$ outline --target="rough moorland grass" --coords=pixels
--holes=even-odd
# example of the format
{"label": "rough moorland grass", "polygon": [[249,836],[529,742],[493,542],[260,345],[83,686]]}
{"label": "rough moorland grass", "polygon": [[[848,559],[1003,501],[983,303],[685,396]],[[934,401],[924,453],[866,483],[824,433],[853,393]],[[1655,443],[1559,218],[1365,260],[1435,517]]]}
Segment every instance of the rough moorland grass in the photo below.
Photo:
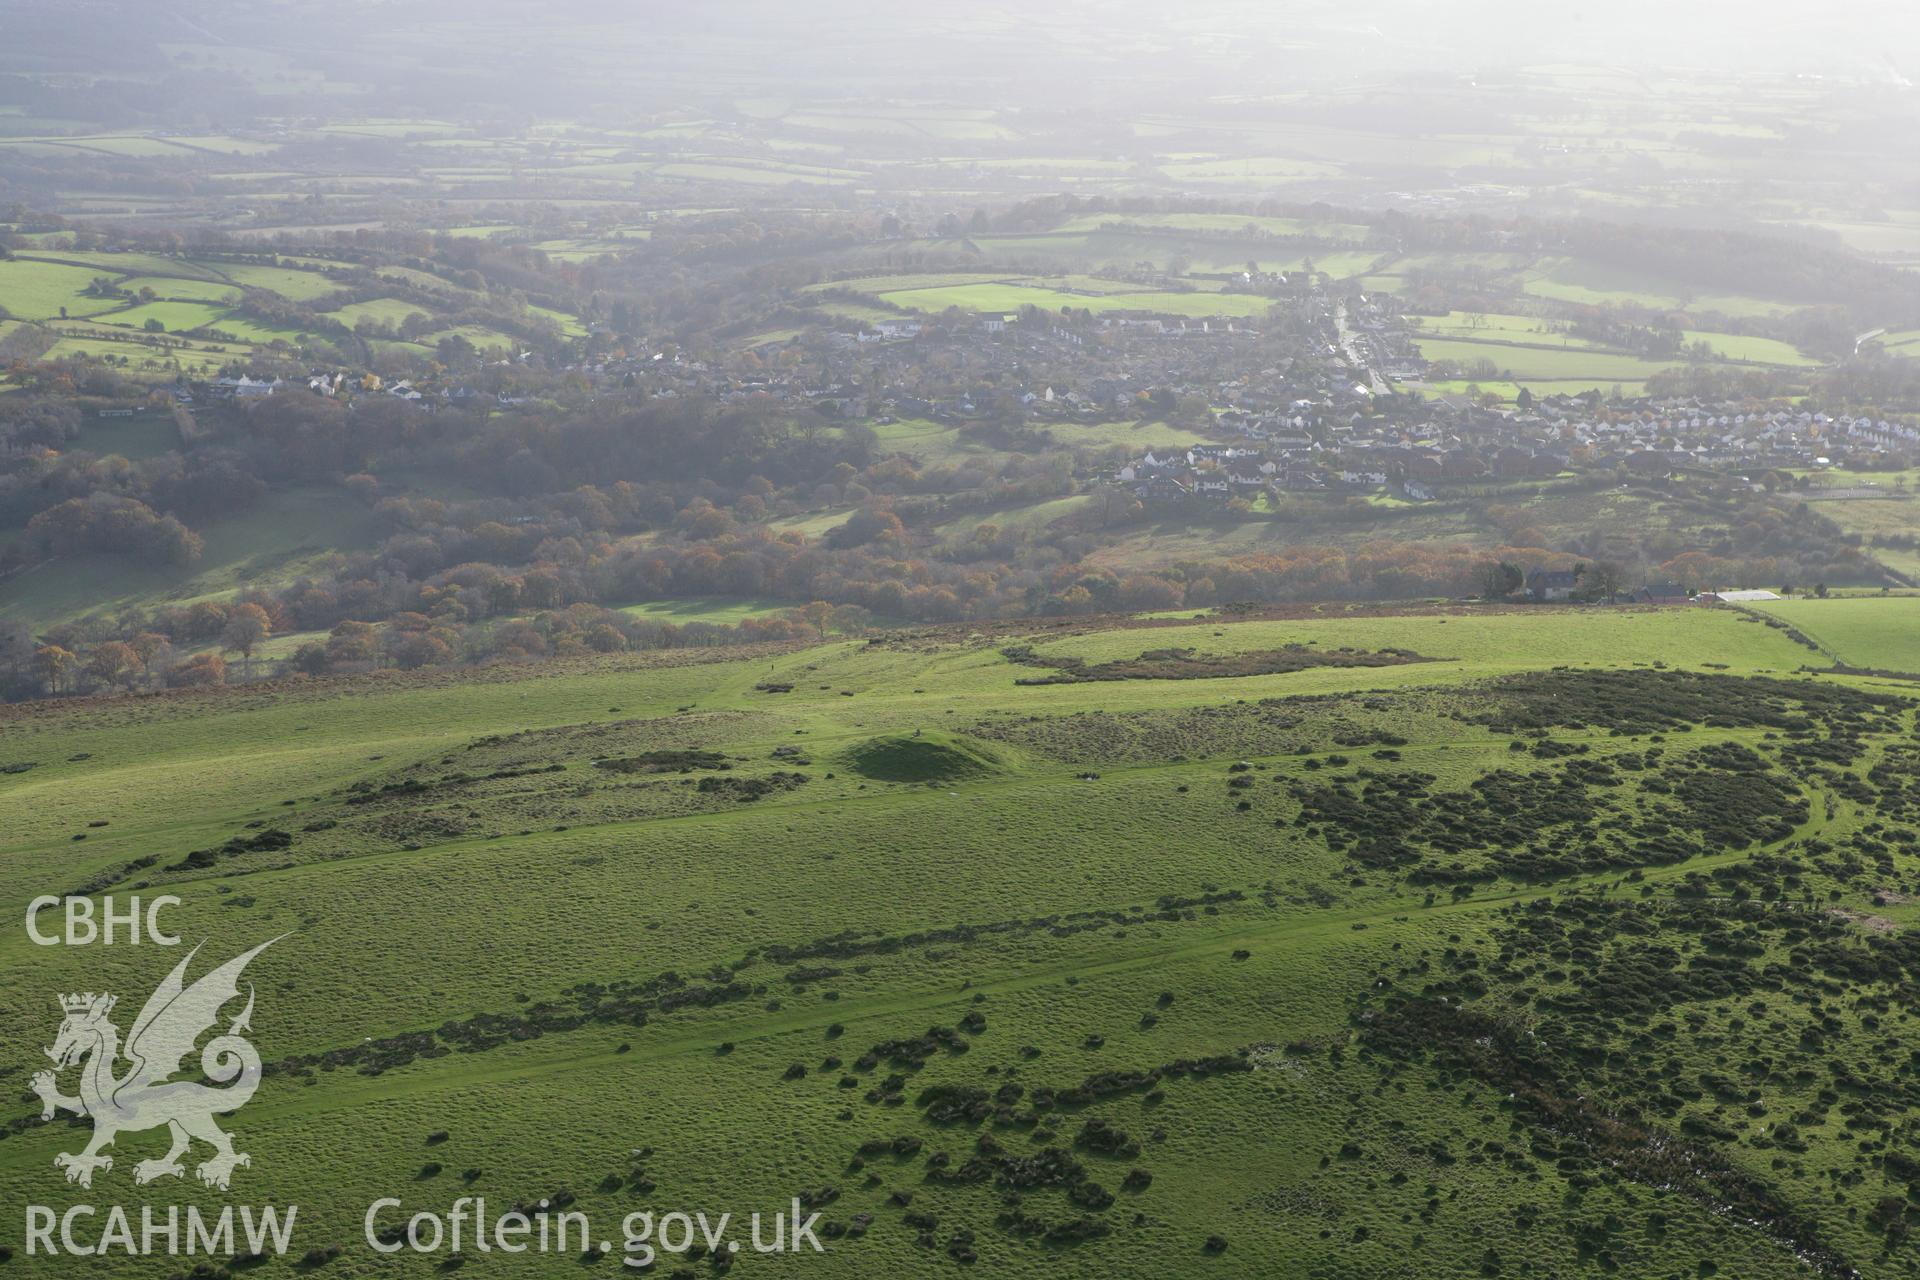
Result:
{"label": "rough moorland grass", "polygon": [[[1794,669],[1807,651],[1728,610],[1548,610],[1361,617],[1317,620],[886,635],[790,650],[649,655],[31,708],[0,717],[0,774],[0,910],[73,886],[151,882],[184,899],[168,921],[214,960],[291,930],[256,963],[253,1038],[278,1069],[227,1125],[254,1159],[234,1181],[242,1202],[300,1204],[300,1246],[346,1245],[327,1273],[434,1275],[442,1258],[376,1258],[358,1242],[368,1203],[399,1194],[409,1212],[481,1193],[497,1208],[566,1190],[606,1239],[633,1208],[771,1209],[804,1192],[840,1225],[871,1215],[862,1238],[828,1236],[821,1275],[883,1278],[953,1266],[956,1248],[991,1275],[1426,1275],[1501,1273],[1578,1274],[1603,1250],[1621,1274],[1798,1275],[1806,1250],[1675,1186],[1605,1173],[1558,1128],[1512,1106],[1502,1076],[1398,1057],[1367,1001],[1430,984],[1475,1013],[1565,1030],[1585,999],[1642,990],[1647,972],[1603,967],[1617,953],[1644,963],[1692,874],[1721,895],[1769,893],[1767,919],[1818,926],[1823,948],[1850,945],[1824,906],[1904,921],[1836,858],[1801,850],[1789,898],[1762,862],[1785,849],[1714,847],[1670,866],[1621,852],[1547,883],[1498,878],[1446,893],[1367,866],[1300,821],[1297,795],[1415,780],[1435,802],[1473,807],[1529,797],[1510,822],[1474,821],[1476,836],[1562,830],[1597,797],[1622,824],[1654,822],[1701,783],[1688,763],[1707,752],[1781,780],[1796,748],[1854,780],[1792,774],[1808,836],[1866,862],[1892,808],[1854,793],[1871,767],[1900,760],[1912,708],[1875,712],[1859,748],[1793,728],[1798,684],[1746,687],[1741,675]],[[1774,984],[1808,964],[1736,926],[1687,936],[1654,1015],[1617,1021],[1618,1052],[1558,1056],[1563,1065],[1656,1062],[1674,1093],[1626,1096],[1659,1145],[1721,1131],[1712,1148],[1866,1273],[1877,1272],[1880,1171],[1849,1181],[1859,1136],[1845,1124],[1798,1119],[1805,1152],[1751,1142],[1820,1103],[1830,1061],[1871,1062],[1909,1018],[1893,1000],[1872,1025],[1852,1003],[1712,995],[1701,975]],[[1452,661],[1223,680],[1150,680],[1016,690],[1015,642],[1101,662],[1174,645],[1249,655],[1289,645],[1414,648]],[[16,928],[0,935],[0,1037],[23,1068],[59,1021],[51,991],[111,988],[132,1009],[176,957],[150,948],[33,949]],[[81,1136],[14,1103],[0,1150],[0,1193],[24,1203],[68,1203],[51,1158]],[[1639,907],[1653,923],[1559,948],[1515,934],[1548,900]],[[1620,712],[1679,680],[1704,703],[1765,712],[1647,734]],[[129,1170],[164,1139],[128,1133],[89,1200],[222,1203],[197,1185],[134,1189]],[[702,778],[766,777],[778,769],[808,780],[746,803],[701,790]],[[1564,692],[1582,727],[1506,709]],[[1713,1096],[1757,1052],[1783,1069],[1742,1076],[1734,1103]],[[1854,996],[1886,991],[1862,944]],[[90,1258],[90,1273],[144,1275],[143,1264]],[[596,758],[665,763],[667,772],[594,768]],[[1445,816],[1428,815],[1419,839],[1444,840]],[[1817,679],[1828,698],[1867,682]]]}

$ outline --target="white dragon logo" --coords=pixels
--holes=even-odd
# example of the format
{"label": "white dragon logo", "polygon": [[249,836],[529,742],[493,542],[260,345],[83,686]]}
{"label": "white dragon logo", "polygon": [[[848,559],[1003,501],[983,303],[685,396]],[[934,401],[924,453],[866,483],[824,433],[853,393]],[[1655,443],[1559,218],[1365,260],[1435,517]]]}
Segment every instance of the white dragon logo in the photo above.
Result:
{"label": "white dragon logo", "polygon": [[165,1156],[136,1163],[134,1181],[143,1185],[163,1176],[184,1176],[181,1158],[196,1138],[215,1147],[215,1154],[196,1168],[202,1183],[226,1191],[233,1169],[250,1164],[250,1156],[234,1151],[231,1137],[214,1124],[213,1115],[234,1112],[254,1095],[263,1072],[258,1050],[239,1034],[250,1029],[254,993],[249,985],[247,1004],[225,1032],[208,1041],[200,1055],[201,1071],[223,1089],[188,1080],[171,1080],[201,1035],[215,1024],[221,1007],[239,994],[238,980],[246,965],[278,937],[243,953],[186,987],[183,977],[198,947],[180,962],[147,1000],[127,1037],[123,1053],[131,1067],[116,1077],[115,1062],[122,1054],[119,1029],[109,1018],[116,997],[90,992],[59,997],[64,1018],[53,1046],[45,1051],[61,1070],[83,1064],[76,1098],[60,1094],[55,1071],[39,1071],[30,1084],[43,1103],[42,1120],[51,1120],[60,1109],[93,1119],[93,1136],[82,1153],[57,1155],[54,1161],[70,1181],[89,1188],[94,1170],[111,1170],[113,1158],[101,1153],[120,1133],[168,1126],[173,1144]]}

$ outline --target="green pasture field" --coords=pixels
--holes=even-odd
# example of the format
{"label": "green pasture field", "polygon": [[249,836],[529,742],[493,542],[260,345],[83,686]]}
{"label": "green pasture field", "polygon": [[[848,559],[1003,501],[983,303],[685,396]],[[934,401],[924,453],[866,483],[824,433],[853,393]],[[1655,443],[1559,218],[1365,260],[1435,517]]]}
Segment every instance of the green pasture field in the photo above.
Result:
{"label": "green pasture field", "polygon": [[417,343],[430,350],[443,339],[455,336],[464,338],[479,350],[500,349],[512,350],[517,348],[520,339],[480,325],[463,325],[422,335]]}
{"label": "green pasture field", "polygon": [[1670,282],[1575,258],[1545,259],[1525,274],[1523,288],[1526,293],[1559,301],[1597,305],[1624,303],[1658,308],[1712,311],[1733,315],[1759,315],[1793,310],[1793,304],[1751,295],[1711,292],[1676,292]]}
{"label": "green pasture field", "polygon": [[1816,469],[1796,470],[1793,475],[1810,477],[1809,497],[1817,500],[1825,490],[1839,489],[1876,488],[1885,491],[1889,497],[1920,489],[1920,467],[1897,470],[1852,469],[1841,465]]}
{"label": "green pasture field", "polygon": [[1123,447],[1130,450],[1144,450],[1152,448],[1179,448],[1201,442],[1193,429],[1158,421],[1089,424],[1047,422],[1041,428],[1057,443],[1078,448]]}
{"label": "green pasture field", "polygon": [[197,279],[207,279],[210,273],[198,266],[166,255],[128,251],[82,251],[63,249],[29,254],[29,260],[42,260],[87,266],[118,281],[127,276],[142,273]]}
{"label": "green pasture field", "polygon": [[282,144],[270,141],[238,138],[221,134],[171,138],[167,140],[178,146],[189,150],[210,152],[222,155],[249,157],[263,156],[278,150]]}
{"label": "green pasture field", "polygon": [[1325,275],[1335,280],[1345,280],[1360,277],[1371,269],[1381,255],[1374,251],[1363,249],[1336,250],[1302,253],[1277,263],[1262,263],[1265,269],[1287,271],[1305,270],[1310,264],[1314,272]]}
{"label": "green pasture field", "polygon": [[1920,253],[1920,212],[1906,209],[1890,211],[1879,220],[1868,220],[1829,210],[1817,211],[1810,222],[1785,219],[1787,225],[1813,225],[1837,232],[1848,247],[1863,255],[1892,263],[1909,262]]}
{"label": "green pasture field", "polygon": [[620,252],[625,246],[615,242],[592,237],[569,237],[537,242],[530,246],[559,261],[582,262],[601,255]]}
{"label": "green pasture field", "polygon": [[240,341],[267,345],[279,340],[295,343],[308,337],[308,330],[267,324],[237,312],[230,312],[209,326],[221,333],[230,335]]}
{"label": "green pasture field", "polygon": [[83,266],[73,266],[17,258],[11,261],[0,261],[0,310],[11,318],[23,320],[46,320],[60,316],[63,307],[70,316],[92,315],[124,304],[119,299],[84,296],[82,292],[102,272]]}
{"label": "green pasture field", "polygon": [[83,422],[74,445],[78,448],[104,455],[115,454],[133,460],[156,457],[181,448],[178,432],[169,414],[151,411],[143,417],[120,419],[94,419]]}
{"label": "green pasture field", "polygon": [[76,323],[58,329],[62,336],[42,355],[44,359],[87,357],[128,361],[126,372],[136,377],[146,376],[167,381],[180,372],[202,377],[216,372],[230,362],[252,355],[252,347],[192,340],[184,348],[149,345],[136,333]]}
{"label": "green pasture field", "polygon": [[[311,1247],[328,1275],[436,1275],[445,1257],[373,1254],[361,1238],[368,1204],[398,1195],[407,1213],[485,1194],[496,1211],[562,1191],[606,1239],[632,1210],[770,1211],[802,1194],[822,1212],[824,1257],[742,1260],[769,1273],[886,1277],[972,1267],[993,1275],[1573,1275],[1607,1266],[1623,1275],[1799,1276],[1809,1255],[1888,1275],[1869,1215],[1887,1190],[1877,1165],[1848,1180],[1866,1119],[1820,1098],[1834,1067],[1877,1060],[1913,1029],[1903,1005],[1801,1000],[1840,965],[1870,1002],[1894,989],[1867,961],[1916,911],[1874,889],[1914,875],[1903,847],[1887,873],[1810,853],[1894,823],[1859,790],[1875,766],[1908,760],[1915,702],[1901,683],[1790,677],[1808,650],[1734,610],[1460,609],[1397,614],[1330,606],[1292,619],[952,628],[787,649],[669,653],[58,704],[1,719],[0,805],[0,907],[85,884],[180,895],[166,923],[203,949],[194,971],[278,936],[247,972],[256,1000],[246,1035],[277,1068],[223,1124],[252,1161],[232,1172],[232,1197],[301,1207],[290,1268]],[[60,1021],[51,991],[113,990],[121,1027],[179,955],[151,947],[33,948],[17,928],[0,935],[0,1041],[26,1073]],[[0,1186],[17,1203],[225,1203],[190,1179],[134,1186],[133,1165],[163,1149],[161,1134],[125,1132],[86,1192],[65,1185],[52,1160],[85,1138],[16,1097]],[[1495,870],[1452,893],[1415,873],[1505,854],[1420,844],[1440,829],[1409,808],[1410,862],[1391,864],[1363,824],[1396,786],[1431,791],[1465,816],[1445,828],[1545,840],[1571,862],[1532,878]],[[1016,685],[1049,672],[1186,647],[1224,662],[1321,652],[1329,661],[1284,674]],[[1669,852],[1606,837],[1713,795],[1751,824],[1686,825]],[[1563,1105],[1547,1114],[1482,1044],[1527,1053]],[[484,1268],[537,1276],[580,1266],[578,1245],[558,1258],[490,1254]],[[1791,766],[1800,743],[1835,747],[1851,783]],[[1348,666],[1340,647],[1433,660]],[[1671,1169],[1627,1156],[1677,1145],[1687,1158]],[[290,840],[237,851],[223,842],[269,830]],[[1408,1048],[1392,1036],[1409,1009],[1426,1011]],[[138,1275],[145,1264],[106,1257],[90,1273]],[[1896,1124],[1914,1104],[1889,1093],[1880,1113]],[[1803,734],[1746,717],[1808,716]],[[1724,1213],[1734,1193],[1767,1217]],[[1327,809],[1340,788],[1371,801]]]}
{"label": "green pasture field", "polygon": [[828,509],[790,517],[784,517],[767,522],[769,527],[783,531],[798,532],[810,539],[822,537],[831,530],[846,522],[855,509],[850,507]]}
{"label": "green pasture field", "polygon": [[421,137],[426,138],[456,135],[462,131],[458,126],[448,122],[435,120],[368,119],[322,126],[318,132],[381,137]]}
{"label": "green pasture field", "polygon": [[340,286],[317,272],[260,264],[210,263],[205,265],[222,279],[248,287],[264,289],[294,301],[310,301],[336,291]]}
{"label": "green pasture field", "polygon": [[1363,244],[1373,231],[1364,224],[1224,213],[1167,212],[1163,213],[1120,213],[1087,215],[1069,220],[1056,229],[1062,231],[1093,232],[1113,225],[1159,227],[1180,230],[1239,233],[1250,227],[1262,234],[1291,237],[1307,237],[1341,243]]}
{"label": "green pasture field", "polygon": [[[1806,491],[1807,500],[1818,504],[1814,509],[1848,533],[1860,535],[1866,542],[1866,549],[1873,558],[1903,574],[1920,577],[1920,552],[1903,546],[1880,544],[1880,538],[1911,538],[1920,526],[1920,496],[1916,496],[1916,484],[1920,482],[1920,472],[1905,472],[1906,486],[1896,486],[1903,473],[1849,473],[1835,469],[1818,473],[1813,487]],[[1825,497],[1822,490],[1829,487],[1878,489],[1883,496],[1861,497]]]}
{"label": "green pasture field", "polygon": [[[867,423],[884,451],[897,451],[915,458],[922,466],[952,463],[968,457],[1006,456],[1004,451],[972,436],[962,427],[919,419],[900,419],[890,423]],[[1155,421],[1143,422],[1081,423],[1045,422],[1034,426],[1058,447],[1097,449],[1113,446],[1131,451],[1183,447],[1198,443],[1202,437],[1192,429]]]}
{"label": "green pasture field", "polygon": [[1027,304],[1050,310],[1069,308],[1097,312],[1136,310],[1196,318],[1215,316],[1249,317],[1262,314],[1272,305],[1269,299],[1249,294],[1147,292],[1091,295],[1012,283],[984,283],[887,292],[879,295],[885,302],[927,312],[941,312],[953,306],[968,311],[1011,312]]}
{"label": "green pasture field", "polygon": [[1337,176],[1341,171],[1337,165],[1300,159],[1273,157],[1240,158],[1185,161],[1161,165],[1161,172],[1174,181],[1193,181],[1207,183],[1226,183],[1252,181],[1277,183],[1292,180],[1297,181]]}
{"label": "green pasture field", "polygon": [[861,276],[807,286],[805,292],[819,292],[829,290],[845,290],[877,296],[891,292],[929,290],[960,286],[1008,283],[1021,278],[1015,275],[984,272],[948,272]]}
{"label": "green pasture field", "polygon": [[1920,674],[1920,598],[1909,596],[1868,596],[1821,599],[1806,596],[1767,602],[1756,607],[1793,625],[1850,667],[1887,670]]}
{"label": "green pasture field", "polygon": [[1523,387],[1536,397],[1557,394],[1579,395],[1595,389],[1610,397],[1617,386],[1622,396],[1632,397],[1645,394],[1645,382],[1631,380],[1531,379],[1523,381],[1510,381],[1496,378],[1483,380],[1464,379],[1435,381],[1423,384],[1422,389],[1432,394],[1463,395],[1476,388],[1483,393],[1491,394],[1508,401],[1515,400]]}
{"label": "green pasture field", "polygon": [[217,303],[231,303],[240,301],[242,291],[238,286],[217,281],[189,279],[163,275],[136,276],[118,281],[119,286],[128,292],[137,294],[141,288],[152,288],[161,299],[173,301],[187,301]]}
{"label": "green pasture field", "polygon": [[398,325],[410,315],[423,312],[419,306],[398,299],[383,298],[351,304],[326,313],[351,328],[364,319],[369,319],[384,325]]}
{"label": "green pasture field", "polygon": [[1474,251],[1446,251],[1434,250],[1394,256],[1382,270],[1402,277],[1417,272],[1449,274],[1471,271],[1504,275],[1524,269],[1535,260],[1529,254]]}
{"label": "green pasture field", "polygon": [[[1341,262],[1350,255],[1335,246],[1311,255],[1303,253],[1297,246],[1265,237],[1226,239],[1208,233],[1146,228],[1123,228],[1115,230],[1038,232],[1027,234],[969,236],[967,241],[992,258],[1015,263],[1037,261],[1052,269],[1070,267],[1084,270],[1115,262],[1153,262],[1165,270],[1177,259],[1185,259],[1188,272],[1221,274],[1241,271],[1250,260],[1265,270],[1295,270],[1307,255]],[[926,241],[930,247],[950,249],[959,247],[959,241]]]}
{"label": "green pasture field", "polygon": [[1098,500],[1087,495],[1072,495],[985,512],[971,513],[936,526],[939,535],[954,540],[962,539],[982,525],[993,525],[1001,528],[1036,531]]}
{"label": "green pasture field", "polygon": [[1791,344],[1780,340],[1747,335],[1691,330],[1683,330],[1686,342],[1706,341],[1718,356],[1728,360],[1786,366],[1815,366],[1824,362],[1801,352]]}
{"label": "green pasture field", "polygon": [[187,301],[155,301],[104,314],[95,318],[96,323],[143,329],[148,320],[158,320],[167,332],[182,332],[207,326],[220,321],[228,314],[228,308],[217,304]]}
{"label": "green pasture field", "polygon": [[42,154],[66,150],[129,158],[176,157],[191,153],[196,148],[170,140],[136,135],[102,134],[97,135],[66,137],[21,137],[0,139],[0,147],[14,147]]}
{"label": "green pasture field", "polygon": [[[801,112],[797,113],[783,113],[783,123],[794,128],[835,133],[891,134],[903,137],[918,136],[910,122],[863,114],[858,115],[823,112]],[[688,124],[679,127],[695,127]]]}
{"label": "green pasture field", "polygon": [[784,613],[794,607],[791,603],[761,598],[689,597],[677,599],[655,600],[621,607],[622,612],[651,620],[681,624],[698,622],[722,625],[734,625],[748,618]]}
{"label": "green pasture field", "polygon": [[1491,361],[1501,373],[1510,374],[1515,381],[1526,382],[1537,380],[1570,381],[1591,378],[1593,384],[1606,384],[1618,381],[1641,381],[1681,362],[1647,360],[1627,354],[1571,348],[1560,350],[1457,339],[1418,339],[1417,344],[1428,360],[1446,360],[1469,364],[1482,359]]}
{"label": "green pasture field", "polygon": [[1416,336],[1490,342],[1499,342],[1564,347],[1570,350],[1602,350],[1599,344],[1567,334],[1565,322],[1530,315],[1452,311],[1444,316],[1417,316],[1413,330]]}
{"label": "green pasture field", "polygon": [[987,157],[968,161],[983,168],[1009,174],[1057,175],[1064,180],[1073,182],[1122,176],[1136,171],[1136,165],[1129,160],[1082,156],[1056,155],[1038,155],[1015,157]]}
{"label": "green pasture field", "polygon": [[[196,565],[179,567],[144,566],[125,557],[90,554],[58,557],[0,582],[0,612],[39,628],[83,616],[110,600],[116,606],[155,607],[229,595],[253,585],[276,585],[294,578],[312,562],[336,550],[367,546],[377,538],[378,523],[370,513],[335,490],[316,488],[280,492],[257,510],[196,529],[206,541],[203,553]],[[153,425],[153,430],[171,430],[171,423]]]}
{"label": "green pasture field", "polygon": [[766,184],[797,182],[843,184],[857,181],[866,176],[863,171],[745,157],[709,156],[686,161],[671,161],[651,166],[652,172],[663,177],[704,178],[713,180]]}
{"label": "green pasture field", "polygon": [[[1287,553],[1301,546],[1339,546],[1351,553],[1381,542],[1447,544],[1495,549],[1513,543],[1512,530],[1518,527],[1528,545],[1561,545],[1576,537],[1609,539],[1613,554],[1625,555],[1628,549],[1610,540],[1624,537],[1630,547],[1643,538],[1665,536],[1694,543],[1711,536],[1712,518],[1685,501],[1641,491],[1610,489],[1567,492],[1523,484],[1501,493],[1472,485],[1473,501],[1461,502],[1443,486],[1434,502],[1370,502],[1363,520],[1344,497],[1285,494],[1280,501],[1291,517],[1279,520],[1239,516],[1218,508],[1201,515],[1187,514],[1130,526],[1104,541],[1088,558],[1122,574],[1150,565],[1172,565],[1239,554]],[[1489,521],[1487,508],[1510,505],[1524,518],[1510,526]]]}
{"label": "green pasture field", "polygon": [[829,300],[818,304],[814,309],[819,313],[868,324],[901,318],[898,313],[880,307],[836,300]]}
{"label": "green pasture field", "polygon": [[[1468,361],[1484,357],[1519,381],[1549,380],[1567,381],[1585,377],[1615,381],[1639,381],[1678,362],[1646,359],[1564,332],[1565,324],[1548,319],[1522,315],[1455,312],[1443,317],[1423,317],[1415,332],[1415,342],[1427,358]],[[1705,341],[1722,360],[1789,367],[1808,367],[1821,363],[1780,340],[1699,330],[1682,331],[1688,343]]]}
{"label": "green pasture field", "polygon": [[529,305],[528,311],[533,314],[554,321],[566,337],[586,337],[589,331],[583,322],[576,316],[560,310],[536,305]]}
{"label": "green pasture field", "polygon": [[440,276],[410,267],[385,266],[378,269],[377,274],[383,278],[406,282],[426,290],[457,296],[472,296],[472,291],[467,290]]}

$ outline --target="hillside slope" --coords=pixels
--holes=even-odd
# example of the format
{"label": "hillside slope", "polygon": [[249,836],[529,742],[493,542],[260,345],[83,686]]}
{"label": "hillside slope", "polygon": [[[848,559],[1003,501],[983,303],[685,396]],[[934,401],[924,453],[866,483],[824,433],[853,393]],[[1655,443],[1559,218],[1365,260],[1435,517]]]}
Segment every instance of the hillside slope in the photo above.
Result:
{"label": "hillside slope", "polygon": [[[928,1273],[972,1257],[985,1274],[1561,1275],[1604,1264],[1630,1274],[1892,1274],[1879,1202],[1900,1188],[1859,1141],[1916,1117],[1904,1084],[1857,1092],[1831,1072],[1892,1053],[1909,1013],[1887,1002],[1904,977],[1915,768],[1907,686],[1791,676],[1809,651],[1730,610],[1429,614],[1057,632],[1024,642],[934,632],[794,649],[680,653],[15,707],[0,724],[0,793],[0,906],[57,891],[179,893],[169,924],[215,962],[284,933],[254,965],[253,1035],[271,1069],[257,1099],[229,1119],[253,1165],[234,1172],[234,1199],[300,1204],[299,1249],[343,1245],[328,1274],[430,1274],[444,1256],[377,1257],[361,1238],[365,1206],[383,1194],[438,1213],[464,1193],[504,1206],[566,1191],[618,1250],[618,1218],[640,1208],[770,1213],[800,1194],[829,1222],[824,1262],[742,1257],[742,1264],[855,1277]],[[24,1064],[55,1030],[49,991],[109,988],[137,1001],[177,958],[148,948],[33,949],[16,930],[0,938],[0,1034]],[[13,1106],[0,1183],[18,1201],[65,1203],[52,1158],[78,1136]],[[128,1133],[90,1194],[127,1203],[221,1200],[196,1184],[134,1188],[127,1171],[162,1140]],[[1349,656],[1281,674],[1217,678],[1218,663],[1124,663],[1148,653],[1269,654],[1293,645]],[[1036,663],[1076,658],[1152,677],[1016,686]],[[556,1263],[493,1256],[489,1268],[548,1275]],[[1429,661],[1353,665],[1389,648]]]}

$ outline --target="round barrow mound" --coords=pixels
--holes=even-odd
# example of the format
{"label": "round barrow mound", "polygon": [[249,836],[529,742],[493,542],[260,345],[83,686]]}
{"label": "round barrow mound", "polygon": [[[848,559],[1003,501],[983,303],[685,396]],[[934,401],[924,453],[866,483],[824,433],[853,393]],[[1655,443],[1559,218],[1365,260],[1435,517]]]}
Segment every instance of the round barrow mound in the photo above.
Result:
{"label": "round barrow mound", "polygon": [[876,736],[853,746],[845,755],[849,767],[862,776],[876,780],[894,782],[955,782],[982,777],[1002,770],[1006,763],[998,751],[975,739],[939,733]]}

